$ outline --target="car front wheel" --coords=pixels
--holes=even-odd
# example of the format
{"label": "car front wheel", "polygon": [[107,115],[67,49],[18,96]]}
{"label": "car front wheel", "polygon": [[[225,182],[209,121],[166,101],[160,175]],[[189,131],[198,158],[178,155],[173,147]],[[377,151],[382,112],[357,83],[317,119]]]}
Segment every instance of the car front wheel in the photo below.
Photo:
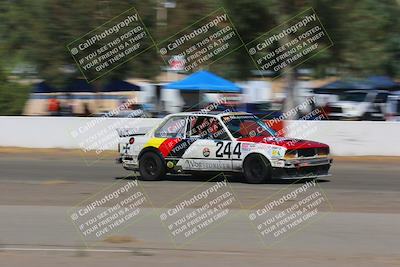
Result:
{"label": "car front wheel", "polygon": [[260,154],[252,154],[248,156],[247,156],[243,164],[243,171],[246,182],[253,184],[265,183],[266,182],[271,179],[272,172],[271,167],[269,160],[262,155]]}
{"label": "car front wheel", "polygon": [[166,168],[163,160],[160,155],[154,152],[150,151],[146,152],[140,157],[139,162],[139,170],[142,180],[148,181],[152,181],[159,180],[164,176],[166,172]]}

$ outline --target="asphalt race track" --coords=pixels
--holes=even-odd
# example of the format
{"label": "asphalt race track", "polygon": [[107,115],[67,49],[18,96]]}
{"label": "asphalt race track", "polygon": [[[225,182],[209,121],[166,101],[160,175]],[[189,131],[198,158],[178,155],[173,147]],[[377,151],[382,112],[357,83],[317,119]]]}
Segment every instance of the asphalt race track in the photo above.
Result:
{"label": "asphalt race track", "polygon": [[[163,266],[317,266],[400,266],[400,162],[392,158],[387,162],[369,160],[336,160],[331,170],[332,176],[316,181],[319,188],[330,204],[318,211],[321,218],[305,226],[286,238],[273,240],[267,244],[260,242],[260,238],[249,222],[248,214],[258,202],[280,192],[295,181],[274,182],[261,185],[244,184],[232,178],[229,184],[239,202],[235,203],[225,222],[211,229],[196,239],[181,246],[173,243],[167,231],[160,222],[160,214],[167,211],[169,202],[201,186],[213,186],[216,182],[207,182],[210,177],[196,177],[168,176],[164,181],[148,182],[139,181],[152,203],[143,207],[143,219],[132,225],[115,232],[108,238],[84,242],[67,215],[69,209],[99,192],[118,183],[126,183],[136,178],[116,164],[110,156],[100,160],[92,158],[84,159],[78,156],[46,153],[41,154],[33,153],[0,153],[0,266],[53,266],[57,263],[67,266],[159,266],[161,261]],[[301,187],[305,182],[295,185]]]}

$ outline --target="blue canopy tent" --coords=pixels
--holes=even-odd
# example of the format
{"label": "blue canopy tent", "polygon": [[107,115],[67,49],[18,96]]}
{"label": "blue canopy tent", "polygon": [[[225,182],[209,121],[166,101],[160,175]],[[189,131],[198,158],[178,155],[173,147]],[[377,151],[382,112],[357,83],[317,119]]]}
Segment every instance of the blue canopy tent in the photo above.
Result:
{"label": "blue canopy tent", "polygon": [[229,81],[210,72],[202,70],[192,74],[189,76],[179,81],[170,83],[164,86],[165,89],[175,89],[185,91],[196,91],[217,92],[241,93],[241,88],[235,84]]}
{"label": "blue canopy tent", "polygon": [[[82,79],[75,79],[60,91],[52,87],[45,82],[41,82],[35,85],[33,89],[33,93],[57,93],[61,92],[66,93],[92,93],[96,91],[93,86]],[[133,91],[140,91],[140,87],[134,84],[124,81],[118,80],[111,81],[103,87],[103,92],[112,92]]]}
{"label": "blue canopy tent", "polygon": [[367,80],[377,88],[379,89],[388,90],[400,90],[400,84],[399,84],[394,81],[389,77],[385,76],[369,76]]}
{"label": "blue canopy tent", "polygon": [[386,76],[371,76],[364,80],[338,80],[327,84],[321,87],[313,89],[315,92],[324,93],[328,93],[341,92],[351,90],[369,90],[373,89],[392,90],[399,90],[400,88],[399,84],[394,81]]}
{"label": "blue canopy tent", "polygon": [[108,85],[107,83],[103,89],[103,92],[112,92],[131,91],[140,91],[140,87],[137,85],[121,80],[113,80],[108,83]]}
{"label": "blue canopy tent", "polygon": [[49,85],[45,82],[40,82],[34,86],[32,94],[33,93],[53,93],[57,92],[57,89],[54,88]]}
{"label": "blue canopy tent", "polygon": [[76,79],[74,80],[66,86],[63,92],[70,93],[79,93],[86,92],[93,93],[95,92],[95,88],[85,80],[83,79]]}
{"label": "blue canopy tent", "polygon": [[126,101],[130,98],[132,98],[133,91],[134,92],[141,91],[141,87],[135,84],[130,83],[122,80],[111,80],[103,87],[102,88],[102,93],[100,97],[102,99],[111,99],[118,100],[120,103],[117,105]]}
{"label": "blue canopy tent", "polygon": [[[167,89],[179,90],[184,103],[184,107],[180,106],[183,110],[188,111],[198,110],[202,108],[206,105],[213,101],[208,100],[203,97],[205,93],[214,93],[218,94],[225,93],[241,93],[241,88],[234,83],[216,75],[210,72],[202,70],[192,74],[185,78],[179,81],[174,82],[167,84],[162,88]],[[225,109],[224,105],[220,105],[215,109]]]}
{"label": "blue canopy tent", "polygon": [[321,87],[315,88],[313,89],[315,93],[340,93],[345,91],[354,90],[369,90],[377,88],[372,83],[365,80],[338,80],[333,82],[332,82],[325,85]]}

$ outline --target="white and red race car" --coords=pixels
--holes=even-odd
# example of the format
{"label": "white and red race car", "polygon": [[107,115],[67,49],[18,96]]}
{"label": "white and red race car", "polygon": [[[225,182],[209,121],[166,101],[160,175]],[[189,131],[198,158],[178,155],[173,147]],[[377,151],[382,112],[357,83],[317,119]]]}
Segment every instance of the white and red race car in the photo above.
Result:
{"label": "white and red race car", "polygon": [[168,173],[225,172],[243,173],[247,183],[263,183],[273,178],[309,178],[329,175],[328,173],[332,160],[329,156],[329,146],[322,143],[304,140],[277,137],[275,132],[270,128],[260,118],[248,113],[236,112],[234,113],[204,114],[200,113],[179,113],[166,116],[158,126],[146,132],[135,129],[118,129],[119,134],[122,139],[119,145],[120,158],[118,160],[127,170],[139,170],[142,180],[158,180]]}

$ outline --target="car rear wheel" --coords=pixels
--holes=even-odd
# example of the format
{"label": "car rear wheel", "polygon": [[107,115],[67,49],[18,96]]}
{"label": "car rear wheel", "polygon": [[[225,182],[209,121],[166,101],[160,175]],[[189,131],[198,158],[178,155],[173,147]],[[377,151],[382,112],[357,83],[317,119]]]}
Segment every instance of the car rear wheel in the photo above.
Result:
{"label": "car rear wheel", "polygon": [[248,156],[247,156],[243,164],[243,171],[244,177],[247,183],[255,184],[264,183],[271,179],[272,172],[271,167],[269,160],[262,155],[260,154],[252,154]]}
{"label": "car rear wheel", "polygon": [[161,156],[154,152],[150,151],[146,152],[140,157],[139,162],[139,170],[142,180],[148,181],[152,181],[159,180],[165,175],[166,171],[166,167],[164,161],[161,157]]}

